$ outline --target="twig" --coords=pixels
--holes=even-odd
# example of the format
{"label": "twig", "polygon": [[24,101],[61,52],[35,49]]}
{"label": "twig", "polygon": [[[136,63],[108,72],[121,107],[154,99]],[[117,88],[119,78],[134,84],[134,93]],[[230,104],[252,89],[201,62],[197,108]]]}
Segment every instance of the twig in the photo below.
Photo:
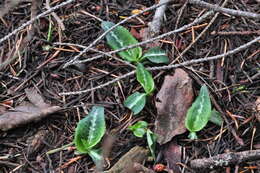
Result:
{"label": "twig", "polygon": [[[226,56],[228,58],[227,56],[234,54],[247,48],[257,42],[260,41],[260,36],[253,40],[235,49],[229,51],[225,53],[210,57],[197,59],[192,60],[188,61],[178,64],[169,65],[156,67],[148,68],[147,69],[152,71],[157,70],[166,70],[189,65],[204,62],[218,59],[224,57],[222,56]],[[93,88],[88,89],[79,91],[69,92],[60,93],[60,95],[74,95],[81,94],[92,91],[98,89],[102,88],[120,80],[132,75],[135,74],[135,71],[133,71],[126,74],[112,80],[106,83],[100,85]]]}
{"label": "twig", "polygon": [[209,158],[200,159],[196,159],[191,161],[190,164],[191,167],[197,169],[209,169],[207,168],[213,169],[219,167],[227,166],[231,165],[238,164],[245,162],[251,161],[255,161],[260,159],[260,150],[248,150],[250,151],[237,152],[233,152],[222,154],[217,155]]}
{"label": "twig", "polygon": [[241,35],[254,35],[252,34],[260,35],[260,30],[255,30],[257,31],[231,31],[227,32],[223,31],[215,31],[211,32],[211,35],[221,35],[226,36]]}
{"label": "twig", "polygon": [[170,0],[160,0],[159,4],[165,4],[163,5],[158,8],[157,8],[152,21],[149,25],[149,31],[153,34],[151,35],[155,35],[159,33],[160,31],[161,26],[167,5],[168,2],[170,2]]}
{"label": "twig", "polygon": [[221,7],[217,5],[215,5],[199,0],[188,0],[189,3],[203,7],[219,12],[229,14],[234,16],[247,17],[251,18],[260,19],[260,14],[249,12],[248,12],[237,10],[226,8]]}
{"label": "twig", "polygon": [[[214,22],[218,16],[219,15],[219,11],[218,13],[216,13],[209,23],[203,30],[196,38],[195,40],[188,45],[188,47],[186,47],[184,51],[182,51],[180,55],[170,64],[172,64],[177,61],[180,59],[178,58],[181,58],[193,45],[204,35]],[[228,0],[225,0],[222,5],[222,7],[225,6]]]}
{"label": "twig", "polygon": [[[52,12],[51,14],[57,22],[61,29],[62,30],[64,31],[65,29],[65,27],[62,21],[59,17],[55,12]],[[50,1],[49,3],[50,0],[46,0],[46,7],[49,11],[51,9],[50,5]]]}
{"label": "twig", "polygon": [[85,53],[99,41],[111,31],[117,27],[118,26],[133,18],[134,18],[139,15],[148,11],[154,9],[163,5],[165,4],[163,3],[155,5],[154,5],[141,11],[140,13],[133,15],[130,16],[126,18],[120,22],[116,24],[108,30],[106,31],[95,40],[88,46],[83,50],[76,56],[71,60],[65,64],[63,68],[65,68],[73,64],[74,64],[75,61],[81,56]]}
{"label": "twig", "polygon": [[64,6],[75,1],[76,0],[70,0],[66,1],[58,5],[53,7],[46,11],[40,14],[34,18],[21,25],[21,26],[14,30],[13,31],[2,38],[0,40],[0,44],[12,36],[16,34],[21,30],[25,28],[27,26],[31,24],[40,18]]}
{"label": "twig", "polygon": [[[135,69],[137,67],[132,64],[126,61],[120,59],[116,57],[111,55],[111,54],[101,51],[98,50],[93,48],[90,48],[90,50],[101,54],[112,58],[118,61],[128,65],[133,68]],[[85,48],[87,47],[82,45],[70,43],[64,43],[56,42],[52,44],[57,45],[70,46],[74,46],[79,47],[84,49]]]}
{"label": "twig", "polygon": [[[162,38],[170,35],[173,34],[184,31],[185,30],[196,24],[201,22],[209,16],[213,14],[212,10],[211,12],[208,12],[202,16],[196,19],[191,23],[183,26],[180,28],[163,34],[153,38],[147,40],[136,44],[130,45],[126,47],[113,51],[107,52],[107,54],[111,54],[126,50],[127,49],[133,48],[139,46],[149,43]],[[95,60],[102,57],[102,55],[100,55],[84,60],[72,62],[71,64],[75,64],[87,62]]]}

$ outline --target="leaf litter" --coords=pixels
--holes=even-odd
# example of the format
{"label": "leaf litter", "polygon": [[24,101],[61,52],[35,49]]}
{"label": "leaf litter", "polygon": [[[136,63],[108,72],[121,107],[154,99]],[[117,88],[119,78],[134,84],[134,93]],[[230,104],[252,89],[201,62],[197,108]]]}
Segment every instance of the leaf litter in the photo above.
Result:
{"label": "leaf litter", "polygon": [[157,110],[157,117],[155,123],[155,132],[158,136],[157,140],[159,144],[164,144],[168,142],[175,136],[186,132],[185,123],[185,118],[187,110],[191,106],[194,96],[192,88],[192,80],[184,70],[180,69],[176,69],[174,75],[166,75],[162,86],[156,97],[156,103],[155,103]]}
{"label": "leaf litter", "polygon": [[0,130],[5,131],[15,128],[19,126],[27,124],[31,122],[36,122],[62,109],[58,106],[52,106],[44,102],[43,97],[39,94],[38,94],[37,90],[33,88],[31,88],[25,90],[26,95],[29,100],[29,102],[25,101],[23,102],[12,110],[9,110],[1,115],[0,116]]}

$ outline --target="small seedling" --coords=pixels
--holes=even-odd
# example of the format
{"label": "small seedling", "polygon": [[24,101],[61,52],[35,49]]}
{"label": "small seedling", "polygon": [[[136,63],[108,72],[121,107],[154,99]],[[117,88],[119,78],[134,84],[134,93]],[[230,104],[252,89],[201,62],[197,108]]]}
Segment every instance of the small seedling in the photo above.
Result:
{"label": "small seedling", "polygon": [[[158,47],[150,48],[143,56],[142,48],[140,46],[122,51],[117,54],[125,60],[131,63],[135,63],[137,65],[136,72],[136,77],[138,81],[144,89],[145,93],[136,92],[131,95],[126,99],[124,103],[125,107],[129,108],[134,114],[138,114],[144,108],[146,101],[146,97],[152,94],[155,88],[154,81],[152,76],[150,72],[141,64],[147,60],[153,63],[168,63],[169,61],[168,57],[166,56],[166,52]],[[127,29],[121,26],[117,26],[114,30],[110,31],[106,36],[107,43],[112,49],[117,50],[125,47],[131,45],[138,43],[138,42],[131,34]],[[103,21],[101,26],[105,32],[115,25],[115,24],[111,22]]]}
{"label": "small seedling", "polygon": [[156,135],[149,129],[148,128],[148,123],[145,121],[139,121],[133,125],[128,127],[128,129],[132,131],[135,136],[141,138],[146,134],[147,142],[148,146],[152,156],[153,156],[154,160],[155,158],[155,153],[156,139]]}
{"label": "small seedling", "polygon": [[204,128],[210,119],[211,115],[211,103],[208,90],[206,86],[207,85],[203,85],[200,90],[199,96],[196,99],[193,103],[191,107],[188,109],[185,121],[185,127],[190,131],[189,138],[192,139],[197,139],[197,137],[196,133]]}
{"label": "small seedling", "polygon": [[102,138],[105,133],[106,128],[104,114],[104,108],[99,106],[94,106],[90,112],[86,117],[79,121],[79,122],[76,129],[74,138],[74,142],[78,151],[82,154],[89,154],[95,163],[97,163],[101,160],[100,149],[96,149],[95,146],[100,142]]}

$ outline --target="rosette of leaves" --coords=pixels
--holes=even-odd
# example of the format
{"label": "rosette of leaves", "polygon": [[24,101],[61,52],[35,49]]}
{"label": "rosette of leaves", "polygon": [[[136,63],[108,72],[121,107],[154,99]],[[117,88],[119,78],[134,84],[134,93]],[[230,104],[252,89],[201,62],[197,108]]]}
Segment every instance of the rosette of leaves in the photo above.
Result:
{"label": "rosette of leaves", "polygon": [[78,151],[83,154],[89,154],[93,160],[96,163],[101,160],[100,149],[96,149],[95,146],[100,142],[102,138],[105,133],[106,128],[104,114],[104,108],[99,106],[93,106],[92,110],[91,110],[87,116],[78,122],[75,133],[74,140],[75,145]]}
{"label": "rosette of leaves", "polygon": [[209,93],[207,88],[206,85],[203,85],[200,90],[200,92],[198,96],[194,102],[193,102],[192,106],[188,109],[185,121],[185,127],[190,131],[189,138],[192,139],[197,139],[197,137],[196,132],[197,132],[203,129],[207,124],[211,117],[211,103]]}
{"label": "rosette of leaves", "polygon": [[[142,86],[145,92],[145,93],[136,92],[131,95],[124,101],[124,105],[128,108],[133,111],[133,114],[138,114],[144,107],[146,103],[146,97],[154,91],[155,87],[153,78],[150,72],[143,66],[142,62],[147,61],[147,60],[153,63],[168,63],[169,61],[168,57],[166,56],[166,52],[158,47],[150,48],[143,56],[142,48],[139,46],[121,51],[117,54],[125,60],[131,63],[135,63],[137,65],[136,70],[136,77],[138,81]],[[106,34],[106,40],[108,44],[112,49],[117,50],[124,48],[131,45],[137,44],[138,42],[131,34],[127,29],[122,26],[118,26],[113,29],[111,28],[115,26],[113,22],[103,21],[101,25],[104,31],[112,30]]]}
{"label": "rosette of leaves", "polygon": [[155,134],[149,129],[148,128],[148,123],[145,121],[139,121],[133,125],[128,127],[128,129],[132,131],[135,136],[140,138],[144,137],[145,133],[146,135],[147,143],[152,156],[153,156],[154,160],[155,159],[155,155],[156,139],[157,139]]}

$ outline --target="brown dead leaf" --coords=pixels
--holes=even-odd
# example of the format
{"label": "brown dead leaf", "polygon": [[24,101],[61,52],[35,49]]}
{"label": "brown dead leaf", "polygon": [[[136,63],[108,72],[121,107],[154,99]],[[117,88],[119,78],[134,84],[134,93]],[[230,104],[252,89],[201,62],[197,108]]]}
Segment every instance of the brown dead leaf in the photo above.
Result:
{"label": "brown dead leaf", "polygon": [[107,173],[131,173],[135,172],[134,164],[137,163],[142,163],[147,158],[148,150],[142,147],[136,146],[135,146],[123,156],[119,159],[119,160],[112,168],[107,171],[104,172]]}
{"label": "brown dead leaf", "polygon": [[42,97],[39,95],[35,89],[27,89],[25,92],[30,102],[24,102],[20,105],[16,107],[15,108],[14,110],[10,110],[0,115],[0,130],[6,131],[13,128],[29,123],[33,121],[35,122],[40,120],[45,117],[62,109],[58,106],[52,106],[44,102]]}
{"label": "brown dead leaf", "polygon": [[154,171],[148,168],[147,168],[141,164],[139,163],[134,163],[134,168],[136,173],[141,173],[139,172],[144,173],[156,173]]}
{"label": "brown dead leaf", "polygon": [[131,34],[138,40],[140,40],[142,38],[140,34],[136,29],[132,27],[130,31]]}
{"label": "brown dead leaf", "polygon": [[166,145],[163,150],[163,154],[166,161],[169,169],[170,169],[175,173],[179,173],[181,172],[179,166],[175,163],[181,162],[181,157],[182,155],[181,150],[181,146],[178,145],[175,139],[172,140],[172,141],[167,144]]}
{"label": "brown dead leaf", "polygon": [[169,75],[165,77],[163,84],[156,98],[157,118],[155,122],[155,132],[158,136],[158,140],[157,140],[160,144],[164,144],[170,141],[173,137],[186,131],[185,124],[184,122],[187,110],[191,106],[194,96],[192,88],[192,80],[184,70],[180,69],[176,69],[173,76]]}

